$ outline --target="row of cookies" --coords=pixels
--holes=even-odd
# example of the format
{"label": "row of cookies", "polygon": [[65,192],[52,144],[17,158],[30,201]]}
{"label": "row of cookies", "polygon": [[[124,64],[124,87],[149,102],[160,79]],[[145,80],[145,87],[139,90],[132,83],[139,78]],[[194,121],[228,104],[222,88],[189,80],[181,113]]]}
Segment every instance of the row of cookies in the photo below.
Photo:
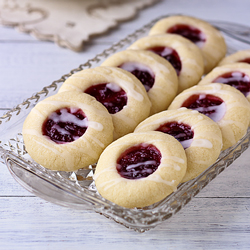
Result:
{"label": "row of cookies", "polygon": [[[101,155],[96,168],[96,172],[94,177],[96,186],[100,194],[107,199],[115,203],[128,208],[137,207],[142,207],[150,205],[161,200],[177,189],[177,186],[182,182],[188,181],[196,177],[204,171],[216,161],[221,152],[237,143],[246,133],[249,125],[250,117],[250,105],[248,101],[241,92],[234,88],[225,84],[217,83],[194,86],[184,91],[177,96],[166,111],[162,111],[147,118],[137,126],[134,132],[119,139],[109,145]],[[165,136],[169,134],[171,138],[175,138],[179,142],[178,146],[168,137]],[[156,154],[158,160],[154,159]],[[149,146],[151,150],[146,150]]]}
{"label": "row of cookies", "polygon": [[[186,181],[195,177],[216,160],[222,147],[222,133],[218,125],[210,119],[203,115],[183,109],[177,112],[163,111],[169,108],[178,108],[178,97],[185,93],[185,89],[197,84],[204,72],[204,63],[206,73],[217,64],[225,54],[226,47],[223,38],[217,30],[212,32],[203,21],[188,17],[176,16],[163,21],[164,25],[173,19],[177,18],[173,25],[172,34],[152,35],[157,29],[158,23],[152,28],[150,36],[140,39],[130,46],[129,49],[115,54],[106,60],[101,67],[81,71],[68,78],[60,89],[59,93],[40,102],[31,112],[24,123],[23,134],[26,148],[31,157],[45,167],[55,170],[72,171],[97,162],[96,181],[99,192],[106,198],[125,207],[144,206],[151,204],[165,197],[174,190],[181,181]],[[155,127],[145,126],[152,123],[151,119],[155,119],[166,124],[165,117],[172,127],[183,124],[185,132],[193,134],[189,141],[190,145],[184,150],[180,143],[164,133],[152,131],[163,125],[154,121]],[[119,145],[126,145],[133,148],[133,144],[140,145],[135,158],[142,159],[138,155],[154,155],[141,164],[135,160],[134,165],[122,152],[126,149]],[[128,181],[134,187],[130,191],[120,187],[118,194],[122,190],[129,195],[123,194],[125,204],[106,196],[101,190],[107,190],[114,196],[117,183],[128,185]],[[145,202],[136,204],[131,201],[138,200],[139,194],[133,195],[135,188],[133,183],[152,183],[147,188],[150,199],[142,198]],[[209,97],[213,93],[230,91],[216,84],[211,87],[214,91],[206,90],[204,95]],[[184,31],[188,33],[187,38],[192,34],[193,40],[197,40],[197,45],[176,34]],[[248,111],[242,111],[242,115],[248,122],[240,136],[244,133],[249,122]],[[124,159],[122,159],[123,164],[116,164],[122,154],[128,163],[124,172]],[[238,107],[246,104],[235,94]],[[112,165],[106,164],[110,158],[115,159]],[[110,178],[112,171],[119,180]],[[199,25],[198,31],[193,28],[194,22]],[[185,20],[185,24],[178,24],[180,18]],[[131,172],[137,181],[133,182],[130,177]],[[184,119],[194,116],[193,122]],[[137,134],[124,135],[133,132],[136,127]],[[231,104],[231,98],[229,102],[225,102],[227,107]],[[179,112],[187,118],[178,117]],[[219,114],[225,117],[225,110]],[[153,115],[149,120],[145,120],[149,115]],[[186,19],[195,21],[190,24]],[[159,155],[158,148],[163,147]],[[159,191],[154,191],[153,184]],[[195,90],[190,91],[192,97]],[[212,55],[209,60],[209,50]],[[176,93],[182,93],[175,98]],[[116,166],[110,170],[110,165]],[[104,175],[109,179],[103,180]],[[207,42],[211,44],[210,50]],[[150,143],[149,137],[154,142]],[[213,54],[217,54],[216,60]],[[169,119],[175,116],[175,120]],[[163,126],[163,132],[167,128]],[[214,42],[209,41],[216,38]],[[182,103],[186,97],[179,102]]]}
{"label": "row of cookies", "polygon": [[[184,182],[194,178],[215,162],[221,151],[233,145],[246,134],[250,117],[249,103],[246,98],[249,93],[248,80],[250,75],[248,71],[249,65],[238,64],[216,68],[201,81],[199,85],[185,90],[174,99],[168,110],[151,116],[137,126],[135,132],[141,135],[130,134],[114,142],[106,148],[98,163],[95,176],[95,183],[102,196],[124,207],[141,207],[149,205],[161,200],[175,190],[180,182]],[[147,160],[139,164],[141,157],[132,157],[142,151],[145,156],[145,148],[158,144],[158,150],[165,140],[166,145],[172,145],[172,150],[164,148],[164,152],[160,150],[163,162],[159,164],[154,158],[149,156],[153,149],[147,151]],[[220,65],[234,62],[248,62],[247,51],[241,51],[225,58],[221,61]],[[162,137],[156,131],[160,131],[173,136],[180,142],[185,151],[185,155],[168,137]],[[133,158],[132,162],[128,161],[127,157]]]}

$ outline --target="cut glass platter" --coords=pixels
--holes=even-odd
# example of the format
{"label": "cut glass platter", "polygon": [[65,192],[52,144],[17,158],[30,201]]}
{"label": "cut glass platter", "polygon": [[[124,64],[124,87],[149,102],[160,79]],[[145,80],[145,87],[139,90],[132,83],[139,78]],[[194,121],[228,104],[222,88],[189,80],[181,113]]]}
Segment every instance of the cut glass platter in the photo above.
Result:
{"label": "cut glass platter", "polygon": [[[81,70],[98,66],[108,57],[117,52],[125,49],[136,40],[147,35],[151,27],[159,20],[168,16],[161,16],[120,41],[80,66],[69,73],[64,75],[58,80],[54,81],[51,85],[44,87],[42,90],[15,107],[0,118],[0,161],[6,164],[13,177],[25,188],[32,193],[46,200],[62,206],[78,209],[83,209],[90,208],[99,213],[131,229],[142,232],[153,228],[169,218],[180,210],[212,180],[226,168],[249,147],[250,137],[250,129],[247,133],[237,144],[223,152],[217,161],[205,171],[196,178],[190,181],[180,185],[176,191],[161,201],[150,206],[139,209],[127,209],[114,204],[101,197],[96,190],[94,182],[92,178],[95,170],[95,165],[89,166],[89,169],[81,169],[76,172],[65,172],[53,171],[46,169],[30,158],[25,149],[21,132],[23,123],[32,108],[40,101],[49,96],[56,94],[61,85],[70,75]],[[228,55],[239,50],[248,49],[250,46],[250,28],[242,25],[226,22],[214,21],[210,23],[219,29],[224,35],[228,48]]]}

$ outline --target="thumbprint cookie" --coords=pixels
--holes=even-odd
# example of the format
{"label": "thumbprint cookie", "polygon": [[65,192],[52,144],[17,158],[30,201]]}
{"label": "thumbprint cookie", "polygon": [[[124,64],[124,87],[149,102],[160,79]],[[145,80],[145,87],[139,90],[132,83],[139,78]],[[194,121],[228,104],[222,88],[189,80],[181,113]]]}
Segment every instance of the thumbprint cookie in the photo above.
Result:
{"label": "thumbprint cookie", "polygon": [[151,115],[167,109],[170,104],[176,95],[178,88],[178,79],[175,71],[171,64],[166,60],[152,52],[143,50],[124,50],[113,55],[103,62],[102,66],[108,66],[119,67],[131,73],[137,77],[141,82],[144,86],[146,90],[152,105],[150,113]]}
{"label": "thumbprint cookie", "polygon": [[185,150],[187,161],[187,171],[182,181],[185,182],[190,180],[196,177],[200,174],[216,161],[221,151],[222,145],[222,136],[221,131],[217,123],[211,120],[211,119],[195,110],[190,110],[186,108],[181,108],[177,110],[167,110],[151,116],[139,124],[134,132],[159,131],[171,135],[180,142]]}
{"label": "thumbprint cookie", "polygon": [[208,84],[213,83],[221,83],[229,85],[237,89],[250,101],[250,65],[242,63],[235,63],[233,64],[220,66],[215,68],[200,81],[199,84],[200,85]]}
{"label": "thumbprint cookie", "polygon": [[172,16],[159,20],[151,29],[149,34],[151,35],[164,34],[168,33],[172,34],[176,34],[186,38],[195,44],[199,47],[202,53],[204,60],[204,73],[210,72],[220,61],[226,54],[227,48],[225,41],[221,33],[215,28],[207,22],[193,17],[187,16],[180,16]]}
{"label": "thumbprint cookie", "polygon": [[102,153],[97,164],[94,179],[98,191],[104,198],[121,206],[129,208],[138,208],[148,206],[161,200],[177,189],[177,186],[181,181],[185,174],[187,165],[185,152],[182,146],[174,137],[160,132],[150,131],[151,132],[131,133],[111,143]]}
{"label": "thumbprint cookie", "polygon": [[129,49],[138,50],[148,50],[153,52],[159,55],[165,59],[170,62],[175,69],[178,77],[179,83],[178,91],[179,93],[185,89],[191,87],[199,82],[204,71],[203,58],[199,48],[187,39],[183,37],[173,34],[165,34],[161,35],[150,36],[144,37],[138,40],[129,47]]}
{"label": "thumbprint cookie", "polygon": [[184,91],[175,98],[169,107],[169,110],[185,107],[189,109],[196,110],[202,113],[210,118],[218,124],[221,130],[222,134],[223,142],[223,146],[222,151],[232,146],[238,142],[245,134],[247,130],[249,124],[250,114],[250,104],[241,92],[231,86],[219,83],[211,83],[213,84],[202,85],[198,85]]}
{"label": "thumbprint cookie", "polygon": [[247,50],[241,50],[236,52],[232,54],[227,56],[221,60],[218,66],[227,65],[225,64],[241,63],[245,63],[250,64],[250,51],[249,49]]}
{"label": "thumbprint cookie", "polygon": [[92,97],[83,93],[74,91],[70,91],[57,94],[47,98],[40,102],[31,110],[24,123],[22,131],[26,150],[33,159],[38,163],[51,170],[66,171],[73,171],[95,163],[106,146],[110,144],[113,140],[113,126],[112,119],[106,108]]}
{"label": "thumbprint cookie", "polygon": [[59,90],[59,92],[74,90],[86,93],[94,97],[105,106],[112,117],[114,126],[114,140],[128,133],[133,132],[134,128],[143,120],[148,117],[151,107],[151,103],[144,87],[138,79],[131,73],[116,67],[106,67],[102,66],[83,70],[74,74],[67,79]]}

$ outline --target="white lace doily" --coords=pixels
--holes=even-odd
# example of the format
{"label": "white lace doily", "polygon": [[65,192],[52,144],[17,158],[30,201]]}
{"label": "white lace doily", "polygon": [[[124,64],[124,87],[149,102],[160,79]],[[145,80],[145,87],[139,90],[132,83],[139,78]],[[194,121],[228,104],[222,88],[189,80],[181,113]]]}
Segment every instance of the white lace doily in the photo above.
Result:
{"label": "white lace doily", "polygon": [[30,33],[40,40],[48,40],[53,41],[59,45],[59,46],[66,47],[75,51],[80,51],[83,47],[84,41],[88,41],[91,36],[104,33],[106,31],[110,28],[116,26],[119,22],[127,20],[135,16],[138,10],[157,2],[160,0],[125,0],[121,1],[117,0],[35,0],[0,0],[0,23],[4,25],[17,27],[19,31]]}

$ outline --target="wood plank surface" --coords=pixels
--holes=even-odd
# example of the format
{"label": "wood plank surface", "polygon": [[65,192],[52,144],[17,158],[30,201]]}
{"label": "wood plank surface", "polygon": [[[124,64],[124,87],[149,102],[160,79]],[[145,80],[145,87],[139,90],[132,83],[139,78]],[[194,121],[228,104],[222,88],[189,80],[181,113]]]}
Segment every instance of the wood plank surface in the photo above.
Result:
{"label": "wood plank surface", "polygon": [[[181,211],[176,215],[150,231],[141,234],[128,229],[90,210],[79,211],[61,207],[47,202],[42,202],[39,198],[33,197],[1,197],[0,218],[4,226],[0,228],[0,240],[2,249],[15,249],[18,243],[21,249],[25,249],[32,244],[33,249],[77,249],[81,246],[87,246],[91,249],[99,249],[104,246],[107,249],[119,249],[123,250],[132,249],[148,249],[150,245],[155,249],[237,249],[249,249],[249,236],[250,206],[249,199],[245,198],[219,198],[215,199],[205,198],[196,198]],[[15,207],[15,210],[11,209],[8,207]]]}

